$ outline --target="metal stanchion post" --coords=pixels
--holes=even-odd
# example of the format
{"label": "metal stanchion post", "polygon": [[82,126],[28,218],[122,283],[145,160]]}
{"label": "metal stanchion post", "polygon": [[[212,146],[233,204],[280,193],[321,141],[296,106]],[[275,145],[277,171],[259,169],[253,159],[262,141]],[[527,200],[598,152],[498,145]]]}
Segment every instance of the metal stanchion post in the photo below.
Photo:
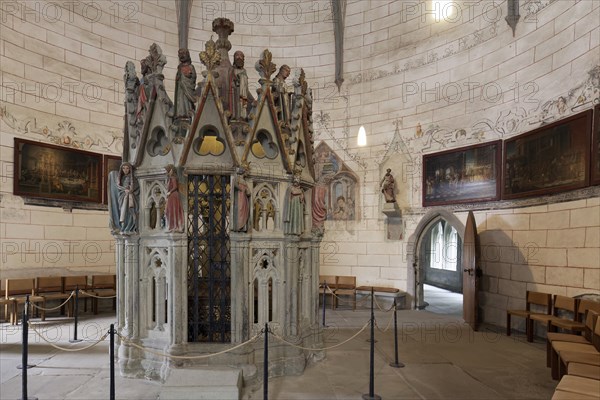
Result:
{"label": "metal stanchion post", "polygon": [[374,349],[375,344],[374,331],[374,324],[375,320],[374,313],[374,291],[371,287],[371,326],[370,355],[370,369],[369,390],[369,394],[363,394],[362,397],[363,400],[381,400],[381,397],[374,393]]}
{"label": "metal stanchion post", "polygon": [[74,330],[73,339],[69,341],[72,343],[79,342],[82,340],[78,339],[77,335],[78,331],[78,320],[79,298],[79,291],[78,286],[77,284],[75,291],[75,295],[74,314]]}
{"label": "metal stanchion post", "polygon": [[405,366],[403,363],[399,362],[398,357],[398,344],[397,323],[397,316],[396,303],[396,299],[394,299],[394,338],[395,358],[395,362],[388,364],[392,367],[397,368],[401,368]]}
{"label": "metal stanchion post", "polygon": [[263,386],[263,399],[268,400],[268,338],[269,330],[268,323],[265,323],[264,336],[265,334],[264,343],[264,364],[263,377],[264,381]]}
{"label": "metal stanchion post", "polygon": [[326,292],[327,284],[325,280],[323,283],[323,310],[322,323],[323,327],[326,327],[326,304]]}
{"label": "metal stanchion post", "polygon": [[32,365],[28,365],[28,309],[30,304],[29,300],[29,296],[26,297],[26,302],[24,306],[22,321],[22,362],[21,366],[22,372],[22,400],[38,400],[34,397],[28,397],[27,390],[27,369],[33,367]]}
{"label": "metal stanchion post", "polygon": [[115,400],[115,375],[114,354],[114,345],[115,341],[114,339],[115,333],[114,324],[111,324],[109,334],[110,332],[110,400]]}

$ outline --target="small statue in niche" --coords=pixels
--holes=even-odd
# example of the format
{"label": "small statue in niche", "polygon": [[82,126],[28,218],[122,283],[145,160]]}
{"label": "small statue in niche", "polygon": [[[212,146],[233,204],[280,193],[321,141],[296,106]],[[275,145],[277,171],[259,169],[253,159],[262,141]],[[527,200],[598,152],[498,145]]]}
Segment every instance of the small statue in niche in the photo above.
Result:
{"label": "small statue in niche", "polygon": [[179,63],[176,76],[175,89],[175,102],[173,116],[177,119],[187,119],[191,120],[194,114],[196,98],[195,92],[196,80],[197,75],[191,60],[190,54],[188,50],[183,48],[178,50]]}
{"label": "small statue in niche", "polygon": [[126,162],[121,165],[119,171],[112,171],[109,175],[109,182],[110,194],[109,198],[110,222],[110,226],[113,233],[130,234],[138,233],[138,214],[139,210],[138,206],[139,186],[133,174],[133,167],[130,163]]}
{"label": "small statue in niche", "polygon": [[184,214],[179,192],[179,184],[177,176],[177,170],[174,165],[170,164],[165,167],[167,174],[167,196],[165,212],[166,227],[169,232],[183,232],[185,223]]}
{"label": "small statue in niche", "polygon": [[251,192],[248,184],[245,179],[246,171],[244,168],[239,168],[234,181],[234,186],[236,206],[234,209],[234,231],[245,232],[247,231],[247,225],[250,214],[250,202]]}
{"label": "small statue in niche", "polygon": [[304,230],[304,207],[305,203],[304,192],[300,184],[300,178],[295,177],[292,185],[287,192],[284,213],[284,233],[286,234],[301,235]]}
{"label": "small statue in niche", "polygon": [[395,192],[395,182],[394,178],[391,173],[391,169],[388,168],[380,184],[381,188],[381,192],[383,193],[386,203],[396,203]]}

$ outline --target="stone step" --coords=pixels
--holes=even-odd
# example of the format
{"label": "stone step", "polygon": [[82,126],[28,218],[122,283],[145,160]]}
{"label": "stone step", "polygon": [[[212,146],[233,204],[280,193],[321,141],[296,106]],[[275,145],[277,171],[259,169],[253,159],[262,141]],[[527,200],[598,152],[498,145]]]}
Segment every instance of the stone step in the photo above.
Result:
{"label": "stone step", "polygon": [[239,400],[241,395],[242,381],[242,370],[216,366],[214,367],[199,367],[180,369],[171,369],[168,377],[163,385],[159,396],[159,400],[187,400],[191,399],[210,400],[218,399],[221,400]]}

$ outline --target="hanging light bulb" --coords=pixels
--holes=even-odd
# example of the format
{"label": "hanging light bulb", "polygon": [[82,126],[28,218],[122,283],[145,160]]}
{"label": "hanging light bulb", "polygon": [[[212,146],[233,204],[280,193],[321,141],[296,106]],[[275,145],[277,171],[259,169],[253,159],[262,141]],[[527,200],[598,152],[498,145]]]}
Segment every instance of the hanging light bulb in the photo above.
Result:
{"label": "hanging light bulb", "polygon": [[364,126],[360,126],[357,139],[357,145],[360,146],[366,146],[367,144],[366,130],[365,130]]}

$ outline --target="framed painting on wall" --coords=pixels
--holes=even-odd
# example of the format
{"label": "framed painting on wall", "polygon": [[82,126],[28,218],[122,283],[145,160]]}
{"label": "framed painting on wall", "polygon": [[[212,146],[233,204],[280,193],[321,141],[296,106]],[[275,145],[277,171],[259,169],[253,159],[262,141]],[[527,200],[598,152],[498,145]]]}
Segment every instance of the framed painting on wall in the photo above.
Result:
{"label": "framed painting on wall", "polygon": [[446,205],[451,204],[498,200],[500,192],[500,161],[501,141],[490,142],[431,154],[423,155],[423,206]]}
{"label": "framed painting on wall", "polygon": [[592,142],[591,167],[591,184],[596,185],[600,184],[600,105],[596,105],[593,112],[594,118],[593,128],[592,135]]}
{"label": "framed painting on wall", "polygon": [[111,171],[118,171],[122,162],[121,157],[108,155],[104,155],[103,166],[104,166],[103,171],[103,203],[108,205],[108,176]]}
{"label": "framed painting on wall", "polygon": [[502,191],[502,199],[510,199],[543,195],[585,187],[589,184],[590,134],[592,127],[592,109],[536,129],[504,141],[504,167]]}
{"label": "framed painting on wall", "polygon": [[13,191],[15,195],[61,200],[101,203],[102,199],[102,155],[85,151],[14,138],[14,184]]}

